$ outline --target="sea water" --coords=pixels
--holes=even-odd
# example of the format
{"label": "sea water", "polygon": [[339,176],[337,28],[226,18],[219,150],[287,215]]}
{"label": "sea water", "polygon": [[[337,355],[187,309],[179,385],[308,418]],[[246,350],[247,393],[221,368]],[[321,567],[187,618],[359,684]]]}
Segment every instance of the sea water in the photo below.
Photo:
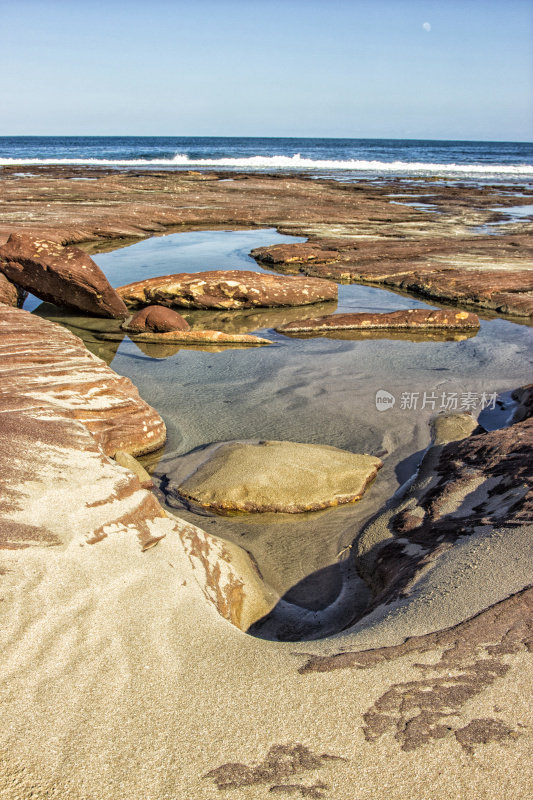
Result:
{"label": "sea water", "polygon": [[50,164],[108,166],[120,168],[209,169],[268,172],[277,171],[297,171],[346,180],[387,176],[432,176],[478,180],[533,181],[533,143],[375,139],[222,137],[60,137],[19,136],[15,137],[0,137],[0,165],[18,165],[26,167]]}

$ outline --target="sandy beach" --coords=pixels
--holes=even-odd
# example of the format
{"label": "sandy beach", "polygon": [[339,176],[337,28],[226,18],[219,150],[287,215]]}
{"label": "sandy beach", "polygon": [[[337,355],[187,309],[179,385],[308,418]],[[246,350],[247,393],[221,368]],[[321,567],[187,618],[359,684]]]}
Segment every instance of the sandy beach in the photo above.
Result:
{"label": "sandy beach", "polygon": [[[167,234],[196,235],[176,262],[203,248],[194,269],[249,269],[254,249],[257,270],[338,281],[338,302],[317,304],[315,315],[433,307],[465,309],[480,316],[481,329],[462,336],[290,338],[273,329],[310,316],[309,309],[182,310],[192,328],[263,336],[272,343],[259,348],[206,350],[129,340],[117,321],[44,305],[34,314],[0,303],[1,348],[0,424],[10,445],[3,453],[0,551],[1,727],[0,797],[6,800],[196,800],[307,797],[328,800],[525,800],[531,796],[533,542],[531,471],[532,415],[531,390],[510,394],[528,383],[531,352],[531,223],[513,219],[499,235],[482,231],[499,208],[516,205],[516,192],[501,184],[477,186],[427,180],[347,183],[296,176],[114,170],[70,167],[34,167],[30,176],[8,166],[1,171],[0,250],[14,229],[90,253],[115,287],[141,279],[133,270],[158,272],[156,247],[178,247]],[[358,503],[317,512],[225,517],[172,506],[164,489],[170,472],[188,469],[204,445],[244,440],[285,440],[330,446],[383,459],[383,467]],[[499,401],[438,431],[431,427],[436,408],[400,409],[400,393],[495,393]],[[155,494],[112,458],[121,448],[138,454],[153,476]],[[398,394],[396,409],[380,413],[375,392],[389,388]],[[146,432],[166,430],[166,449],[146,444]],[[433,205],[431,213],[394,201],[399,189],[408,199]],[[236,231],[244,238],[227,246],[207,233]]]}

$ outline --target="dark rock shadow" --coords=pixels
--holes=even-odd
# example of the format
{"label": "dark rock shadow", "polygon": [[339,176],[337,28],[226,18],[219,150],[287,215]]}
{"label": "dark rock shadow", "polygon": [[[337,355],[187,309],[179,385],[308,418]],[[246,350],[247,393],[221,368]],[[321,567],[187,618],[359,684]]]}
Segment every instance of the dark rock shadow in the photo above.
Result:
{"label": "dark rock shadow", "polygon": [[311,573],[288,590],[269,613],[249,627],[246,633],[258,638],[275,641],[301,641],[317,639],[336,633],[354,623],[363,616],[371,600],[370,590],[357,573],[354,561],[351,557]]}

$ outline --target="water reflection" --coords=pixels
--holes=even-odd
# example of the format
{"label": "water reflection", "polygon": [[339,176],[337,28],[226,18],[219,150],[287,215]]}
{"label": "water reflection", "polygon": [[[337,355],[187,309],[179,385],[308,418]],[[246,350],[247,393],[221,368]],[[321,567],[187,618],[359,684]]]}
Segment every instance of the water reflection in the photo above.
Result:
{"label": "water reflection", "polygon": [[125,336],[120,327],[122,320],[117,320],[97,317],[93,317],[48,303],[42,302],[33,313],[39,316],[62,325],[82,340],[89,351],[110,365],[114,358]]}

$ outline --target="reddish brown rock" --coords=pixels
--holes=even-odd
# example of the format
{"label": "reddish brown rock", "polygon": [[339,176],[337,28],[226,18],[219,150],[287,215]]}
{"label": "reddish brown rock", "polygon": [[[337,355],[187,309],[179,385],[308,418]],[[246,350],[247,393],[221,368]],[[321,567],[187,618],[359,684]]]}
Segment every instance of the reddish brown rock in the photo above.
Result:
{"label": "reddish brown rock", "polygon": [[109,283],[103,273],[86,253],[75,247],[63,247],[56,242],[32,236],[25,233],[13,233],[0,249],[0,271],[11,281],[45,301],[83,311],[98,316],[121,318],[127,316],[127,310],[123,302]]}
{"label": "reddish brown rock", "polygon": [[257,248],[251,251],[250,255],[258,262],[273,266],[281,265],[285,266],[293,264],[296,265],[307,264],[311,262],[315,264],[323,264],[335,261],[338,257],[338,251],[334,250],[327,250],[308,243],[300,244],[284,244]]}
{"label": "reddish brown rock", "polygon": [[[433,299],[451,301],[521,317],[533,316],[533,272],[525,266],[531,250],[527,237],[516,237],[503,240],[471,238],[461,241],[462,252],[458,254],[458,245],[453,239],[444,237],[434,240],[382,241],[370,239],[356,242],[340,241],[328,245],[331,249],[321,249],[316,245],[284,245],[259,248],[250,254],[257,260],[283,272],[295,272],[336,281],[380,284]],[[497,268],[502,259],[501,249],[510,254],[505,259],[505,268]],[[488,264],[489,268],[475,268],[475,263]],[[304,256],[308,247],[309,257]],[[316,250],[317,258],[311,257]]]}
{"label": "reddish brown rock", "polygon": [[[374,605],[408,596],[417,576],[443,556],[458,540],[473,536],[482,536],[492,529],[533,529],[533,463],[530,456],[533,446],[533,418],[528,418],[503,429],[480,433],[430,449],[422,462],[418,476],[409,493],[397,502],[395,513],[389,513],[380,533],[380,521],[370,524],[360,538],[358,566],[372,585],[375,594]],[[384,529],[388,534],[380,542]]]}
{"label": "reddish brown rock", "polygon": [[206,346],[215,345],[231,345],[236,346],[263,345],[272,344],[269,340],[251,335],[243,334],[232,334],[219,331],[205,330],[197,330],[193,331],[170,331],[162,333],[155,333],[149,332],[138,334],[132,334],[133,342],[148,343],[171,344],[176,343],[188,345]]}
{"label": "reddish brown rock", "polygon": [[519,422],[533,417],[533,384],[529,384],[515,390],[512,394],[513,399],[517,401],[518,405],[513,415],[513,422]]}
{"label": "reddish brown rock", "polygon": [[342,330],[381,330],[386,329],[413,330],[454,329],[452,330],[477,329],[480,323],[476,315],[465,311],[445,310],[410,309],[384,313],[356,313],[336,314],[290,322],[277,328],[278,331],[287,334],[305,332],[322,332]]}
{"label": "reddish brown rock", "polygon": [[120,287],[117,291],[129,308],[135,308],[155,303],[166,306],[195,308],[237,309],[241,308],[306,305],[337,298],[337,286],[331,282],[319,279],[299,277],[291,278],[240,270],[202,272],[191,274],[185,273],[148,279]]}
{"label": "reddish brown rock", "polygon": [[96,544],[111,534],[128,532],[138,537],[143,550],[153,547],[170,529],[164,512],[152,493],[142,489],[138,478],[130,471],[120,468],[106,457],[89,431],[54,396],[51,404],[42,399],[38,404],[24,393],[18,394],[15,386],[11,393],[0,396],[0,418],[2,435],[9,438],[9,448],[0,448],[0,549],[17,550],[33,547],[48,547],[69,543],[75,536],[81,543]]}
{"label": "reddish brown rock", "polygon": [[413,271],[409,274],[386,276],[381,281],[386,285],[395,287],[405,291],[413,291],[428,297],[457,302],[520,316],[533,316],[533,270],[463,270],[452,269],[432,270],[425,271]]}
{"label": "reddish brown rock", "polygon": [[3,304],[16,307],[21,307],[27,294],[24,290],[9,281],[4,274],[0,271],[0,304]]}
{"label": "reddish brown rock", "polygon": [[137,390],[130,380],[116,374],[101,360],[90,353],[78,338],[61,326],[22,310],[1,306],[0,311],[0,401],[17,406],[23,400],[33,409],[53,406],[61,409],[62,413],[80,421],[86,426],[108,456],[120,449],[135,455],[151,452],[162,446],[166,439],[165,425],[158,413],[140,398]]}
{"label": "reddish brown rock", "polygon": [[159,333],[174,331],[189,331],[190,327],[186,320],[179,314],[172,309],[165,306],[156,305],[152,305],[144,308],[135,313],[131,318],[122,325],[123,330],[134,333],[142,333],[146,332]]}

